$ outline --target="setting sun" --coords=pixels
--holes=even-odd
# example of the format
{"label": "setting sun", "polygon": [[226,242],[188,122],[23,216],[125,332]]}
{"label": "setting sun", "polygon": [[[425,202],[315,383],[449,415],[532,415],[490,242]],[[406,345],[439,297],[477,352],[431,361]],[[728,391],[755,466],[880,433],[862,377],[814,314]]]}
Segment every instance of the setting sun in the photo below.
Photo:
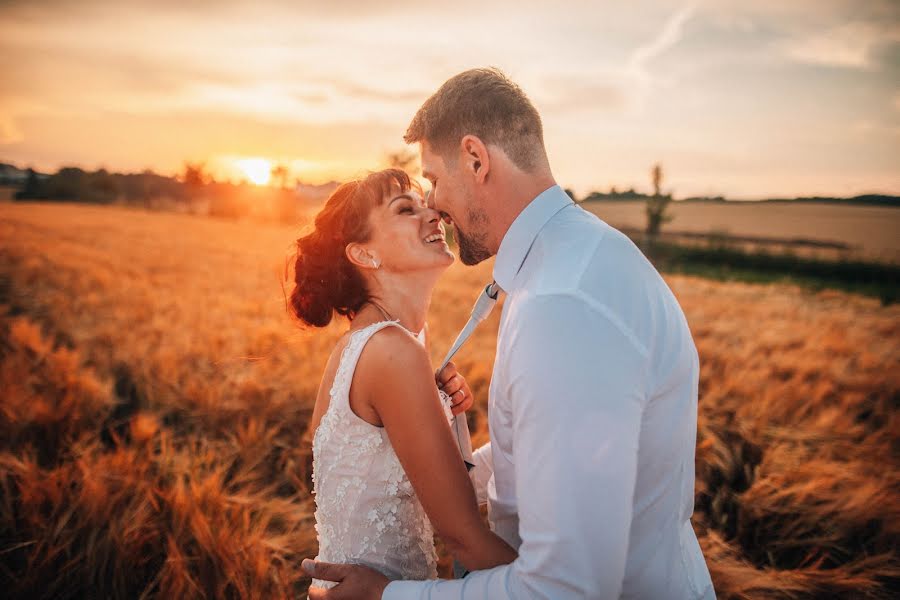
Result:
{"label": "setting sun", "polygon": [[271,161],[261,158],[236,159],[235,164],[244,176],[252,183],[258,185],[264,185],[268,184],[271,178],[271,172],[272,166]]}

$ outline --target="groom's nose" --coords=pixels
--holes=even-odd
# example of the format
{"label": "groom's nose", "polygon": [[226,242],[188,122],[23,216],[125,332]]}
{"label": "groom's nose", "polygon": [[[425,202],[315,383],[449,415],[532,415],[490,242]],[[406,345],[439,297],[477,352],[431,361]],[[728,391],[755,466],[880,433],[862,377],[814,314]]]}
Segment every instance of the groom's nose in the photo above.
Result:
{"label": "groom's nose", "polygon": [[432,207],[427,207],[423,212],[428,223],[435,223],[439,221],[442,217],[442,215]]}
{"label": "groom's nose", "polygon": [[436,205],[434,199],[434,195],[430,190],[426,195],[425,200],[426,206],[438,212],[442,221],[448,225],[452,225],[452,219],[449,214],[444,211],[439,209]]}

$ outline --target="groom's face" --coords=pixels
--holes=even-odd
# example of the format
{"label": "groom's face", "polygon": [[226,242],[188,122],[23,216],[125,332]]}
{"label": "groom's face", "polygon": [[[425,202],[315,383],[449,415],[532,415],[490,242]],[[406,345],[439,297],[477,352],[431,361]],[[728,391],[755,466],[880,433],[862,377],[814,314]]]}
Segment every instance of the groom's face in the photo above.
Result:
{"label": "groom's face", "polygon": [[471,177],[467,177],[461,167],[462,161],[451,161],[433,150],[427,142],[421,142],[421,151],[423,176],[431,182],[432,189],[428,199],[429,205],[440,213],[444,222],[454,226],[454,236],[458,244],[460,260],[467,265],[474,265],[492,256],[491,252],[487,250],[486,245],[489,224],[487,215],[477,197],[477,191]]}

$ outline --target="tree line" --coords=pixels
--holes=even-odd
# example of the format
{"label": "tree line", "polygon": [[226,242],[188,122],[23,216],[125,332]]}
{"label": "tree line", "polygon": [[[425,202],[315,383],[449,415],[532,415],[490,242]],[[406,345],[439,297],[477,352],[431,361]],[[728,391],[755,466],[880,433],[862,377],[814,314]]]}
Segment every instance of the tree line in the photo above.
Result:
{"label": "tree line", "polygon": [[257,186],[246,182],[236,183],[215,181],[203,163],[188,163],[177,177],[161,175],[150,170],[139,173],[116,173],[101,169],[90,171],[75,167],[64,167],[51,174],[43,174],[29,168],[24,181],[13,197],[17,200],[44,200],[101,204],[123,204],[155,209],[173,210],[215,216],[235,218],[246,216],[254,216],[288,222],[294,222],[302,205],[317,202],[319,197],[309,197],[288,187],[286,169],[279,167],[273,168],[273,181],[277,186]]}

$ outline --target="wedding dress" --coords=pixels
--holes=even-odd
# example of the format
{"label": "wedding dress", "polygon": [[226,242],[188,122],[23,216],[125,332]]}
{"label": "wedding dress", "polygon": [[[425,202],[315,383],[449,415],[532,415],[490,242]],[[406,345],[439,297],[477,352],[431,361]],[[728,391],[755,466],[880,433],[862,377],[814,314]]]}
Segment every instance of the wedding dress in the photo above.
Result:
{"label": "wedding dress", "polygon": [[[391,445],[385,429],[366,422],[350,409],[349,392],[355,369],[364,346],[375,333],[388,326],[403,327],[396,321],[382,321],[353,332],[341,355],[330,393],[330,403],[313,437],[313,478],[316,507],[315,516],[319,552],[316,559],[324,562],[361,564],[378,570],[390,579],[432,579],[437,577],[435,552],[432,527]],[[452,417],[449,397],[440,390],[441,399],[449,422]],[[313,579],[312,586],[329,589],[336,583]]]}

